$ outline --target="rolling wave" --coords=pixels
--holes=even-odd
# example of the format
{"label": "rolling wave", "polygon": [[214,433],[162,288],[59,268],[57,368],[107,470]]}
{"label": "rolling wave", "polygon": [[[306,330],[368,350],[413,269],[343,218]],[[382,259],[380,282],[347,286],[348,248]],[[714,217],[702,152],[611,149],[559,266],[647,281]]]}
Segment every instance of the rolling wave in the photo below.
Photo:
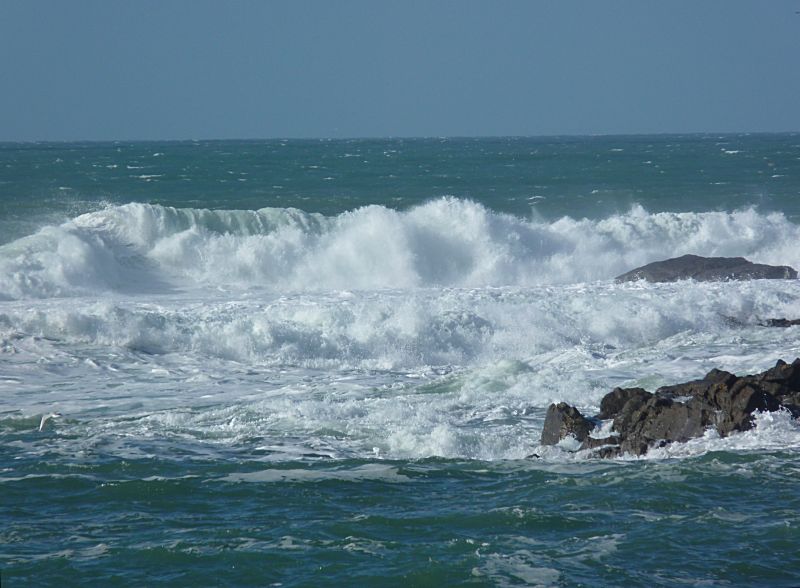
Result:
{"label": "rolling wave", "polygon": [[34,234],[0,246],[0,299],[44,298],[98,294],[109,291],[131,294],[200,288],[261,288],[276,292],[444,287],[526,286],[602,281],[647,262],[688,253],[713,256],[744,256],[755,262],[800,266],[800,228],[780,213],[763,214],[752,208],[727,212],[683,213],[650,213],[640,206],[598,221],[565,217],[552,221],[522,218],[495,212],[475,202],[443,197],[403,212],[375,205],[328,217],[289,208],[234,211],[178,208],[138,203],[119,205],[82,215],[58,226],[46,226]]}

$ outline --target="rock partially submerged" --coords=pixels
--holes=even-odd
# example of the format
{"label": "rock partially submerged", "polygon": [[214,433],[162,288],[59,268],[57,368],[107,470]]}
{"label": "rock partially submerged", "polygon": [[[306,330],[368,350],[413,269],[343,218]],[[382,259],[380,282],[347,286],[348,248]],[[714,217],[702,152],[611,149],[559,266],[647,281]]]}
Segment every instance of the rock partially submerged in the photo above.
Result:
{"label": "rock partially submerged", "polygon": [[760,319],[756,318],[754,323],[731,316],[721,315],[721,317],[728,326],[732,328],[742,328],[755,325],[756,326],[774,328],[786,328],[794,326],[800,326],[800,319],[772,318]]}
{"label": "rock partially submerged", "polygon": [[570,435],[574,436],[579,442],[585,442],[595,425],[592,421],[583,416],[577,409],[562,402],[550,406],[547,413],[541,439],[542,445],[555,445],[562,439]]}
{"label": "rock partially submerged", "polygon": [[[800,357],[789,365],[780,359],[774,367],[759,374],[738,377],[728,372],[713,369],[702,379],[660,388],[653,394],[641,388],[616,388],[602,399],[599,413],[595,419],[586,418],[576,408],[563,403],[551,405],[547,412],[541,441],[541,445],[554,445],[568,436],[574,436],[581,444],[581,449],[594,449],[597,457],[609,457],[624,454],[642,455],[650,449],[703,436],[706,430],[713,429],[723,438],[734,432],[749,430],[753,425],[753,413],[757,411],[772,411],[787,409],[795,417],[800,416]],[[613,435],[601,439],[589,436],[597,421],[613,419]]]}
{"label": "rock partially submerged", "polygon": [[772,318],[766,319],[759,322],[759,326],[771,327],[786,328],[800,325],[800,319]]}
{"label": "rock partially submerged", "polygon": [[652,282],[670,282],[688,279],[702,281],[750,280],[755,279],[792,279],[797,278],[797,271],[788,266],[776,266],[753,263],[741,257],[730,258],[722,257],[705,257],[694,255],[685,255],[680,257],[651,263],[635,269],[616,277],[614,281],[621,282],[635,281],[643,279]]}

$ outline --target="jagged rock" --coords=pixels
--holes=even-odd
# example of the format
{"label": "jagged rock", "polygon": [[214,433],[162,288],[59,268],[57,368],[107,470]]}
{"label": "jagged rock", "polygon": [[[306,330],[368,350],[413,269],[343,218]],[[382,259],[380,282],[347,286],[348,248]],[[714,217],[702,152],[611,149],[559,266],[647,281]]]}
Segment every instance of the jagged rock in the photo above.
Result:
{"label": "jagged rock", "polygon": [[646,452],[650,446],[660,443],[683,442],[695,437],[701,436],[713,419],[713,412],[704,407],[701,403],[684,403],[665,398],[654,396],[637,409],[630,417],[630,422],[620,443],[622,451],[640,455]]}
{"label": "jagged rock", "polygon": [[633,423],[637,420],[639,413],[643,406],[655,396],[649,392],[645,395],[634,395],[625,403],[620,411],[613,415],[613,429],[616,431],[627,431]]}
{"label": "jagged rock", "polygon": [[579,450],[591,450],[592,457],[605,458],[609,458],[621,456],[623,452],[621,447],[619,437],[611,435],[605,438],[598,438],[588,437],[580,446]]}
{"label": "jagged rock", "polygon": [[736,381],[737,377],[728,372],[714,368],[702,379],[674,385],[661,387],[655,391],[657,396],[675,399],[681,397],[688,397],[701,395],[707,392],[715,384],[721,383],[724,386],[730,386]]}
{"label": "jagged rock", "polygon": [[765,384],[771,384],[779,386],[775,390],[775,395],[782,396],[792,392],[800,392],[800,357],[793,362],[789,364],[782,360],[779,360],[774,367],[754,377],[759,381]]}
{"label": "jagged rock", "polygon": [[767,392],[775,398],[783,408],[787,409],[796,417],[800,416],[800,359],[796,359],[790,365],[780,359],[774,367],[754,376],[745,376],[745,379],[754,381],[759,388]]}
{"label": "jagged rock", "polygon": [[659,388],[654,394],[640,388],[616,388],[602,399],[597,419],[613,419],[613,434],[603,439],[588,437],[595,424],[574,408],[565,403],[553,404],[548,408],[541,444],[554,444],[572,433],[581,443],[581,449],[594,450],[595,457],[611,457],[625,453],[642,455],[651,448],[702,436],[710,428],[715,429],[721,437],[753,427],[753,413],[757,411],[772,411],[785,409],[800,417],[800,357],[790,364],[779,360],[774,367],[758,374],[739,377],[725,371],[713,369],[702,379]]}
{"label": "jagged rock", "polygon": [[701,400],[718,411],[715,424],[720,436],[726,436],[735,431],[742,431],[750,429],[752,425],[752,413],[757,410],[766,411],[774,411],[780,409],[780,403],[768,391],[743,378],[738,380],[730,388],[716,384],[710,388],[707,394],[703,396]]}
{"label": "jagged rock", "polygon": [[787,328],[791,326],[795,326],[800,325],[800,319],[772,318],[758,322],[759,326],[772,327]]}
{"label": "jagged rock", "polygon": [[699,281],[716,281],[762,279],[792,279],[797,278],[797,271],[788,266],[775,266],[753,263],[741,257],[732,258],[718,257],[705,257],[694,255],[686,255],[679,257],[651,263],[635,269],[616,277],[614,281],[621,282],[634,281],[642,279],[653,282],[670,282],[687,279],[693,279]]}
{"label": "jagged rock", "polygon": [[608,446],[619,446],[620,442],[620,437],[613,435],[607,436],[609,437],[601,438],[587,437],[581,445],[580,449],[596,449]]}
{"label": "jagged rock", "polygon": [[639,404],[650,398],[652,394],[641,388],[630,388],[626,389],[620,388],[615,388],[612,392],[608,394],[602,399],[598,416],[599,419],[605,420],[609,419],[622,412],[628,403],[632,401]]}
{"label": "jagged rock", "polygon": [[788,327],[800,325],[800,319],[775,318],[757,319],[755,323],[749,322],[745,320],[730,316],[720,315],[721,317],[727,325],[732,328],[743,328],[754,324],[758,326],[776,328],[788,328]]}
{"label": "jagged rock", "polygon": [[589,434],[594,427],[594,423],[589,419],[583,416],[576,408],[562,402],[557,404],[551,404],[547,412],[541,439],[541,445],[554,445],[569,435],[573,435],[578,441],[582,442],[586,440]]}

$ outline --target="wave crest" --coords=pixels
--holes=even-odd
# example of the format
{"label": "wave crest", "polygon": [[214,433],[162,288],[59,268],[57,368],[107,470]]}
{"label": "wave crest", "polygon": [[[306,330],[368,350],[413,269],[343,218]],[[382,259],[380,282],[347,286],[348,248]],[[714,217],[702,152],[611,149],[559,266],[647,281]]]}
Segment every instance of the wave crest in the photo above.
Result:
{"label": "wave crest", "polygon": [[199,287],[264,288],[275,291],[441,287],[520,286],[587,282],[607,279],[647,262],[688,253],[712,256],[743,256],[755,262],[800,266],[800,228],[778,213],[763,214],[754,209],[725,212],[685,213],[650,213],[640,206],[601,220],[562,218],[557,220],[525,219],[492,211],[477,203],[454,198],[441,198],[403,212],[373,204],[331,218],[290,208],[233,211],[177,208],[137,203],[114,206],[80,216],[59,226],[47,226],[35,234],[0,247],[0,297],[10,299],[79,295],[111,290],[130,293]]}

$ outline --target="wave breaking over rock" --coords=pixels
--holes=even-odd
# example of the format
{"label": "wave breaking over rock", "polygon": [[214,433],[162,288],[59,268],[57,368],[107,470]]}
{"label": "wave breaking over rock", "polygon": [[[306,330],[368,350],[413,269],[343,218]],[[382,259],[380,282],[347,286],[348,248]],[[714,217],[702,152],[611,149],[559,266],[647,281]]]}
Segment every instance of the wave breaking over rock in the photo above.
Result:
{"label": "wave breaking over rock", "polygon": [[[779,359],[774,367],[758,374],[739,377],[725,371],[713,369],[704,378],[680,384],[662,387],[652,393],[640,388],[616,388],[602,399],[599,414],[593,419],[587,418],[575,408],[565,403],[551,404],[547,412],[541,439],[541,445],[554,445],[568,437],[573,437],[581,443],[580,450],[592,450],[594,457],[613,457],[625,454],[643,455],[650,449],[703,436],[707,430],[714,429],[722,437],[753,428],[754,413],[786,410],[794,417],[800,416],[800,357],[790,364]],[[591,437],[600,421],[613,419],[612,434],[604,437]]]}

